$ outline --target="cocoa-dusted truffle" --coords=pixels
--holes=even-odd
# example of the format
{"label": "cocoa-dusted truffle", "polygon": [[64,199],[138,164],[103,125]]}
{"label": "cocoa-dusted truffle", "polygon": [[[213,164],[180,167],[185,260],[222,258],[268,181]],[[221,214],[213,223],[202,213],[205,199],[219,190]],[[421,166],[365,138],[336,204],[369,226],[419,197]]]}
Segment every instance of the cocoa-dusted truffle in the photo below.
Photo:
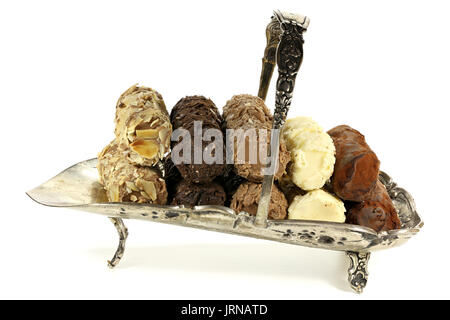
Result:
{"label": "cocoa-dusted truffle", "polygon": [[[266,151],[270,151],[270,138],[273,118],[263,100],[258,97],[246,94],[234,95],[226,104],[223,109],[224,124],[227,129],[234,129],[237,138],[234,142],[234,164],[236,173],[244,178],[254,182],[262,182],[263,178],[263,169],[266,165],[264,163],[266,159],[260,159],[260,146],[264,146]],[[285,145],[283,138],[280,137],[279,155],[278,162],[275,174],[275,179],[279,179],[285,172],[286,167],[290,159],[290,155]],[[251,139],[240,140],[236,130],[240,129],[249,132],[248,130],[255,129],[255,136],[256,143],[250,143]],[[239,150],[245,151],[244,155],[239,154]],[[267,130],[263,135],[263,130]]]}
{"label": "cocoa-dusted truffle", "polygon": [[226,195],[224,190],[222,186],[217,183],[213,182],[204,184],[192,184],[184,180],[177,185],[175,195],[172,201],[172,205],[183,205],[187,207],[193,207],[199,205],[224,205],[226,199]]}
{"label": "cocoa-dusted truffle", "polygon": [[[191,97],[186,97],[180,100],[173,109],[171,113],[171,119],[176,130],[182,128],[189,131],[190,137],[190,144],[187,144],[189,150],[190,145],[190,159],[187,159],[186,163],[176,163],[175,159],[179,157],[183,158],[185,149],[181,148],[185,142],[182,136],[178,141],[173,143],[172,159],[183,178],[187,181],[193,183],[207,183],[212,181],[224,172],[225,168],[225,147],[221,130],[221,125],[222,121],[218,109],[211,100],[200,96],[193,96]],[[202,137],[207,129],[213,129],[219,130],[221,134],[220,141],[216,141],[214,137],[211,142],[202,140],[202,163],[195,164],[195,148],[194,144],[195,140],[194,135],[195,131],[194,124],[195,121],[202,121]],[[212,163],[206,163],[204,158],[205,152],[222,160]]]}
{"label": "cocoa-dusted truffle", "polygon": [[363,135],[356,130],[346,125],[342,125],[327,131],[332,138],[336,149],[336,161],[333,175],[331,179],[333,190],[341,199],[351,201],[360,202],[366,200],[374,189],[377,183],[380,163],[376,155],[367,144]]}
{"label": "cocoa-dusted truffle", "polygon": [[377,181],[374,190],[371,192],[366,201],[359,203],[347,203],[348,210],[347,213],[346,223],[355,224],[371,228],[378,232],[402,228],[401,227],[401,223],[396,210],[392,202],[384,185],[379,181]]}
{"label": "cocoa-dusted truffle", "polygon": [[[238,213],[242,211],[246,212],[252,215],[256,215],[261,194],[262,186],[261,184],[246,182],[241,184],[233,196],[230,207]],[[283,193],[273,184],[269,208],[269,219],[285,219],[287,214],[288,203]]]}

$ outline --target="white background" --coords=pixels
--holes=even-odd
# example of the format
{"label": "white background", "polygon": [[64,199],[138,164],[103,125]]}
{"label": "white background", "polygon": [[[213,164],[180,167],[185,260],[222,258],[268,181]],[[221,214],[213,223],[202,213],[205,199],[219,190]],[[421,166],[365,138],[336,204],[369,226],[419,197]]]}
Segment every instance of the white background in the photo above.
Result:
{"label": "white background", "polygon": [[[231,1],[207,1],[2,1],[0,5],[0,49],[1,143],[0,298],[46,298],[233,299],[394,298],[450,298],[448,273],[449,193],[449,41],[450,22],[448,1]],[[317,250],[141,221],[126,221],[130,234],[124,259],[116,270],[110,271],[106,265],[117,245],[116,231],[105,217],[74,211],[40,206],[24,194],[74,163],[94,157],[112,139],[115,103],[119,95],[134,83],[150,86],[161,92],[169,108],[185,95],[201,94],[212,98],[220,108],[235,93],[257,93],[265,36],[265,27],[275,8],[308,15],[312,20],[305,38],[305,54],[289,116],[310,115],[326,129],[347,123],[362,132],[381,160],[382,168],[413,195],[425,224],[421,232],[402,247],[373,253],[369,266],[369,283],[363,295],[357,296],[349,290],[346,280],[347,259],[343,253]],[[267,99],[268,106],[274,108],[273,85]]]}

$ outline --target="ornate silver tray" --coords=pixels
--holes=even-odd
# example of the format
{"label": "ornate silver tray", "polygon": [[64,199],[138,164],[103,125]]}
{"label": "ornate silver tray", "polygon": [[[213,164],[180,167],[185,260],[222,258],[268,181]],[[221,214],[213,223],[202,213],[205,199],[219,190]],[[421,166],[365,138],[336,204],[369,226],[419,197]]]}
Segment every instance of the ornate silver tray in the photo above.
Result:
{"label": "ornate silver tray", "polygon": [[[75,209],[104,215],[110,218],[119,233],[120,241],[116,253],[108,264],[112,268],[118,264],[124,253],[128,232],[122,219],[139,219],[227,233],[309,247],[332,250],[345,251],[350,258],[351,262],[348,272],[350,285],[356,292],[361,293],[367,282],[367,265],[371,251],[393,247],[402,244],[419,231],[423,224],[416,210],[413,199],[407,191],[397,186],[387,174],[381,172],[379,179],[386,187],[398,211],[402,225],[402,229],[378,233],[369,228],[355,225],[325,222],[298,220],[267,220],[267,207],[274,176],[265,176],[262,195],[257,215],[252,216],[245,212],[236,213],[229,208],[221,206],[199,206],[192,209],[181,206],[164,206],[148,204],[122,203],[109,203],[102,185],[98,182],[97,159],[91,159],[79,163],[65,170],[50,180],[27,193],[34,201],[46,206]],[[309,18],[277,12],[267,27],[268,41],[263,62],[259,96],[265,98],[275,64],[278,64],[280,74],[277,83],[277,95],[274,127],[279,128],[283,124],[289,107],[296,75],[300,66],[303,52],[302,46],[303,42],[302,33],[309,24]],[[278,144],[277,136],[273,141]]]}

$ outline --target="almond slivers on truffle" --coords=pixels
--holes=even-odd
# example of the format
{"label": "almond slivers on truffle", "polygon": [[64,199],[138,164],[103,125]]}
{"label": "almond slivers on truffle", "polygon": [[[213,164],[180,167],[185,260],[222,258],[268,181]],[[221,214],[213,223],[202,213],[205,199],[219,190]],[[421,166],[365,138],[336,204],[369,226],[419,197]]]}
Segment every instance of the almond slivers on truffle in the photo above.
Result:
{"label": "almond slivers on truffle", "polygon": [[117,102],[115,122],[116,126],[115,131],[116,139],[123,141],[130,151],[127,158],[131,163],[144,166],[153,166],[159,161],[163,159],[164,155],[170,150],[170,139],[172,132],[172,126],[162,97],[159,93],[152,89],[147,87],[139,87],[134,85],[122,94]]}

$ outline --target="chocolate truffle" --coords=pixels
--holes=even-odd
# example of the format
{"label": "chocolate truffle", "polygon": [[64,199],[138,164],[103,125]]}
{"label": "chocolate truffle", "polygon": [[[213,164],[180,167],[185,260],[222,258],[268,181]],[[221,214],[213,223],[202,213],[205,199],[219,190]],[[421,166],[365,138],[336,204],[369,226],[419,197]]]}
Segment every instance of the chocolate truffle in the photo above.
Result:
{"label": "chocolate truffle", "polygon": [[261,98],[247,94],[240,94],[232,97],[226,104],[223,109],[223,115],[227,128],[234,129],[242,128],[243,129],[253,128],[264,129],[271,129],[272,127],[273,118],[269,110]]}
{"label": "chocolate truffle", "polygon": [[174,130],[181,127],[188,128],[192,125],[194,121],[202,121],[206,125],[220,128],[222,121],[219,111],[212,101],[202,96],[187,96],[187,97],[180,99],[172,109],[170,117]]}
{"label": "chocolate truffle", "polygon": [[[256,215],[261,194],[262,186],[261,184],[246,182],[241,184],[233,196],[230,207],[232,209],[237,213],[243,211],[252,215]],[[273,184],[269,208],[269,219],[285,219],[287,214],[288,203],[283,193]]]}
{"label": "chocolate truffle", "polygon": [[[173,142],[172,159],[183,178],[187,181],[193,183],[207,183],[212,181],[224,172],[225,168],[225,148],[223,140],[223,135],[221,131],[221,125],[222,121],[218,110],[211,100],[200,96],[194,96],[181,99],[172,110],[171,115],[171,119],[174,125],[174,129],[178,129],[182,128],[188,131],[190,140],[184,143],[185,136],[180,137],[178,141]],[[202,121],[202,138],[208,129],[216,129],[220,135],[220,141],[216,141],[216,136],[210,142],[203,139],[201,148],[202,156],[201,163],[195,163],[195,148],[194,143],[195,141],[194,132],[195,134],[194,121]],[[210,154],[212,158],[221,159],[216,162],[211,163],[207,163],[204,158],[205,154]],[[184,162],[177,163],[176,159],[183,159],[185,150],[191,153]]]}
{"label": "chocolate truffle", "polygon": [[126,147],[127,153],[124,154],[130,163],[146,166],[154,166],[158,161],[163,159],[164,155],[170,150],[170,140],[172,132],[172,126],[162,96],[153,89],[146,87],[134,85],[123,93],[118,100],[116,108],[116,114],[115,121],[116,125],[115,130],[116,139],[122,141]]}
{"label": "chocolate truffle", "polygon": [[247,181],[246,179],[238,175],[234,172],[233,167],[232,165],[228,165],[223,175],[219,176],[216,180],[216,182],[217,182],[223,186],[227,196],[227,199],[224,205],[229,207],[231,202],[232,197],[238,188],[241,184]]}
{"label": "chocolate truffle", "polygon": [[360,202],[366,200],[374,189],[378,180],[379,169],[380,163],[376,155],[367,144],[363,135],[355,129],[345,125],[341,125],[328,131],[328,134],[332,137],[336,150],[336,161],[333,175],[331,179],[333,190],[341,199],[351,201]]}
{"label": "chocolate truffle", "polygon": [[224,205],[226,199],[226,195],[224,190],[222,186],[217,183],[213,182],[204,184],[192,184],[184,180],[177,185],[175,195],[172,201],[172,205],[183,205],[187,207],[192,207],[200,205]]}
{"label": "chocolate truffle", "polygon": [[402,228],[401,227],[401,223],[397,213],[397,211],[392,202],[384,185],[378,180],[374,189],[365,201],[360,203],[347,203],[348,210],[347,214],[346,223],[359,225],[371,228],[378,232]]}
{"label": "chocolate truffle", "polygon": [[[227,129],[234,129],[234,134],[233,141],[234,165],[236,173],[244,178],[253,182],[262,182],[263,178],[263,168],[265,167],[266,157],[261,158],[261,154],[267,154],[270,150],[270,138],[273,118],[263,100],[258,97],[246,94],[234,95],[226,104],[223,109],[224,124]],[[285,172],[286,167],[290,159],[290,155],[286,147],[282,137],[280,137],[279,155],[277,167],[274,174],[275,179],[279,179]],[[240,136],[238,130],[242,130],[242,136]],[[250,135],[254,134],[253,139]],[[263,150],[259,149],[263,146]],[[229,136],[230,141],[232,136]]]}
{"label": "chocolate truffle", "polygon": [[127,145],[123,141],[114,140],[98,155],[98,169],[100,177],[100,182],[104,185],[109,202],[126,202],[166,204],[167,200],[167,192],[165,182],[158,171],[149,167],[144,167],[131,164],[124,156]]}

